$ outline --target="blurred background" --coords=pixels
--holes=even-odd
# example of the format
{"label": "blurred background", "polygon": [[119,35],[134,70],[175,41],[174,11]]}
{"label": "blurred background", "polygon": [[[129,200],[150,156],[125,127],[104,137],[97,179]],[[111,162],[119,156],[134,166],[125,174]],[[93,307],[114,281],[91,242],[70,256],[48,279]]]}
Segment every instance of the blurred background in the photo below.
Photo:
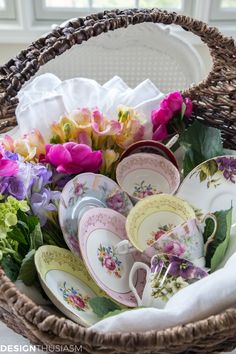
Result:
{"label": "blurred background", "polygon": [[[0,65],[17,54],[20,50],[24,48],[44,33],[49,31],[53,24],[59,24],[67,19],[80,16],[84,16],[93,12],[98,12],[104,9],[123,8],[146,7],[150,8],[156,7],[178,12],[188,15],[206,22],[213,26],[217,26],[225,34],[236,38],[236,0],[0,0]],[[211,63],[209,54],[207,49],[197,37],[179,29],[173,29],[181,36],[185,38],[188,42],[192,44],[201,56],[203,60],[206,72],[209,71]]]}

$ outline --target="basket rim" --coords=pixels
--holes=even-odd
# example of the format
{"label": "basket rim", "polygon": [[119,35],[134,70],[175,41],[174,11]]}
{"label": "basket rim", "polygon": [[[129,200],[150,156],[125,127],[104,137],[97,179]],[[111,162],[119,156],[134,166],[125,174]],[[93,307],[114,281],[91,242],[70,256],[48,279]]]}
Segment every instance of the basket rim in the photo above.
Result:
{"label": "basket rim", "polygon": [[[52,332],[55,335],[61,338],[76,341],[76,338],[88,345],[96,347],[102,344],[103,347],[112,348],[118,348],[133,349],[137,347],[142,349],[150,349],[157,346],[164,349],[164,348],[172,346],[176,348],[181,347],[185,344],[193,344],[195,341],[198,342],[209,336],[213,336],[221,334],[228,334],[229,330],[236,330],[236,308],[230,308],[219,314],[212,315],[205,319],[195,321],[184,325],[180,325],[168,328],[164,330],[158,331],[153,330],[145,332],[137,332],[133,331],[127,332],[98,332],[81,326],[64,317],[58,317],[39,306],[28,297],[17,289],[16,285],[11,282],[2,269],[0,269],[0,299],[5,303],[9,304],[12,313],[18,317],[23,318],[26,322],[35,327],[42,333]],[[2,305],[0,300],[0,306]]]}

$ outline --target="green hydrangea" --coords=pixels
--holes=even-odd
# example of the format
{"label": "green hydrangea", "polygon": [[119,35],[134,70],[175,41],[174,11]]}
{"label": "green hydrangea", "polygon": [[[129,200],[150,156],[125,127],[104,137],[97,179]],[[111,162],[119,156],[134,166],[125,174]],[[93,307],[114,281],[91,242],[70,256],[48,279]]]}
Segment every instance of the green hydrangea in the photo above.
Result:
{"label": "green hydrangea", "polygon": [[[18,210],[25,212],[29,210],[29,205],[28,207],[27,201],[19,201],[10,195],[5,201],[0,203],[0,239],[2,239],[6,238],[7,233],[11,230],[11,227],[17,224],[17,214]],[[1,196],[0,200],[2,200]]]}

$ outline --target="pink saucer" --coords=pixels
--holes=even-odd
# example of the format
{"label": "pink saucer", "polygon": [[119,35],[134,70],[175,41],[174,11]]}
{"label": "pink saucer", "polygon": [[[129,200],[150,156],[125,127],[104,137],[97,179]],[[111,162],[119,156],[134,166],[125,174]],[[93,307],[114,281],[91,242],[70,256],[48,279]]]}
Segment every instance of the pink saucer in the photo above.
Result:
{"label": "pink saucer", "polygon": [[[79,228],[79,243],[82,256],[86,266],[90,274],[97,284],[102,289],[112,298],[118,302],[129,307],[136,307],[137,303],[135,298],[129,287],[129,274],[133,264],[137,261],[141,261],[141,252],[136,252],[131,254],[117,255],[114,250],[115,246],[121,241],[127,238],[125,227],[126,218],[114,210],[102,208],[95,208],[87,211],[81,218]],[[137,273],[135,281],[138,292],[142,293],[145,282],[145,272],[142,270]]]}

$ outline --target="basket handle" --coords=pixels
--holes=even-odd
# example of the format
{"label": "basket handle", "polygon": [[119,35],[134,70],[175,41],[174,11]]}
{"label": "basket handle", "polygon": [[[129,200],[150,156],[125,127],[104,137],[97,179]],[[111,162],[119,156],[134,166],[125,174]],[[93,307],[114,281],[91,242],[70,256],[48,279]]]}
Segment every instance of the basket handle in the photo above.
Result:
{"label": "basket handle", "polygon": [[[199,91],[203,91],[211,83],[220,81],[222,66],[225,70],[225,73],[229,75],[227,68],[236,66],[236,47],[233,39],[224,36],[214,27],[210,27],[203,22],[183,15],[179,15],[174,12],[169,12],[156,9],[134,9],[121,11],[120,10],[106,11],[88,16],[84,18],[78,18],[70,20],[63,26],[56,28],[30,45],[27,49],[22,51],[13,59],[0,68],[0,130],[2,130],[3,119],[9,114],[9,106],[13,106],[17,104],[16,96],[23,84],[36,74],[40,67],[57,56],[63,53],[74,45],[79,44],[102,33],[120,28],[147,22],[160,23],[168,25],[173,24],[178,25],[200,37],[202,41],[208,45],[213,61],[213,67],[207,78],[202,82],[196,86],[184,91],[183,94],[188,95],[193,98]],[[4,120],[5,126],[9,126],[9,121]]]}

